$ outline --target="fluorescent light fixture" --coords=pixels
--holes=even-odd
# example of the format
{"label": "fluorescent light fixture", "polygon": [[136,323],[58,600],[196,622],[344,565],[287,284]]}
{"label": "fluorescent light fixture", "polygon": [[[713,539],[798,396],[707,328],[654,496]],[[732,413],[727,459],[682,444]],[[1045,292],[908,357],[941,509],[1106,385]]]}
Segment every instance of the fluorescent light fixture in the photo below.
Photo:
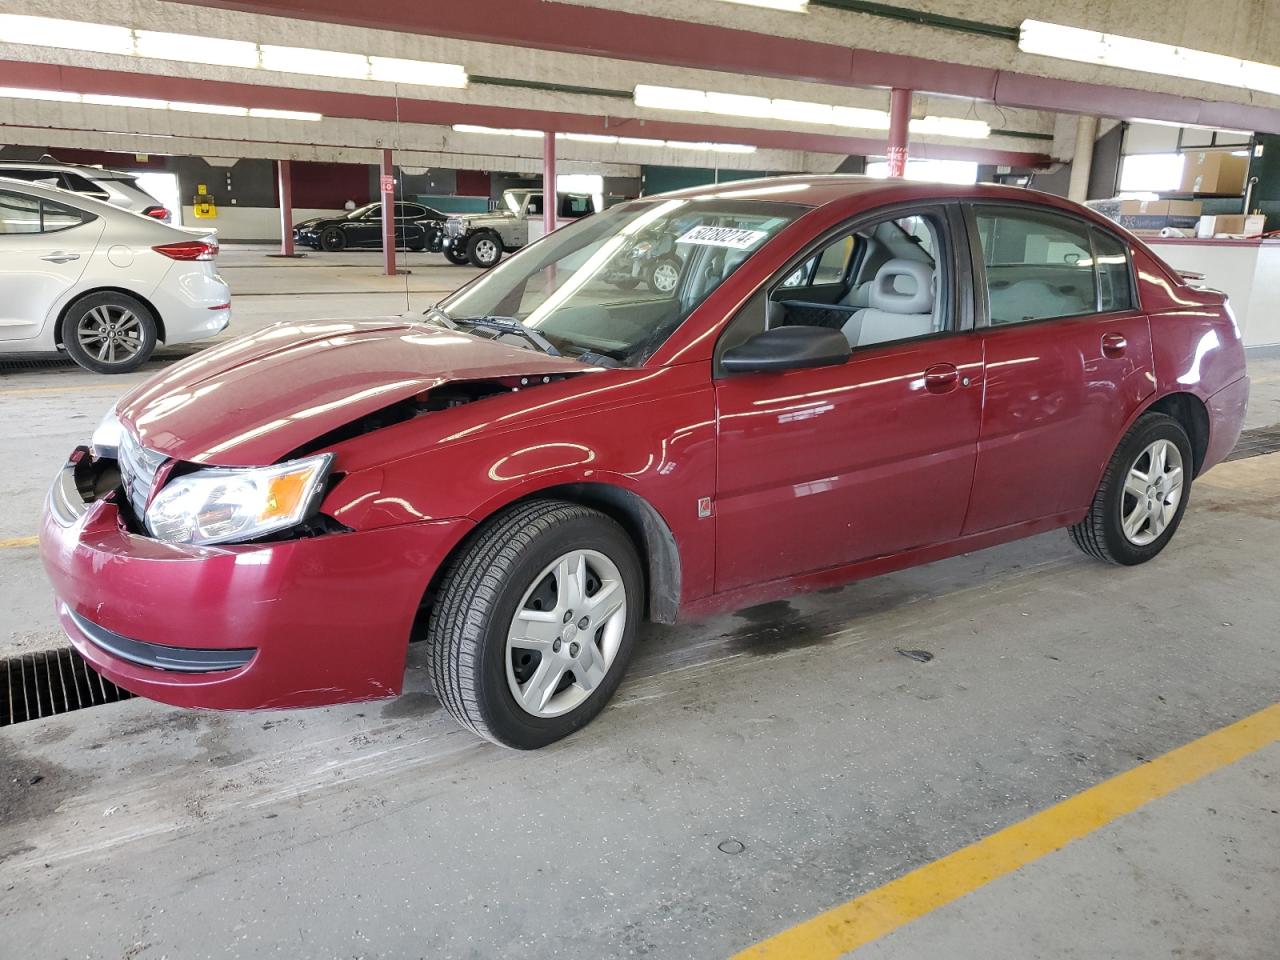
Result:
{"label": "fluorescent light fixture", "polygon": [[[743,154],[756,152],[755,145],[702,142],[669,141],[657,139],[622,137],[606,135],[571,133],[557,133],[556,138],[562,140],[617,144],[630,146],[663,147],[674,149]],[[498,128],[466,124],[453,124],[452,130],[459,133],[538,138],[545,136],[542,132],[534,130]]]}
{"label": "fluorescent light fixture", "polygon": [[773,101],[768,98],[755,96],[714,92],[705,93],[705,108],[708,113],[767,119],[775,116]]}
{"label": "fluorescent light fixture", "polygon": [[723,0],[728,2],[788,12],[804,13],[808,6],[808,0]]}
{"label": "fluorescent light fixture", "polygon": [[249,68],[259,68],[259,55],[258,46],[255,42],[209,37],[195,37],[183,34],[142,30],[137,30],[135,52],[139,57],[183,61],[205,64]]}
{"label": "fluorescent light fixture", "polygon": [[[863,130],[888,130],[890,126],[889,113],[883,110],[809,102],[650,85],[636,85],[633,100],[638,107],[677,111],[707,113],[734,117],[775,120],[790,123],[803,123]],[[911,122],[911,129],[920,134],[967,139],[984,139],[990,136],[990,126],[985,122],[967,119],[929,116]]]}
{"label": "fluorescent light fixture", "polygon": [[82,103],[89,104],[144,109],[169,109],[169,101],[156,99],[124,96],[93,94],[83,94],[80,99]]}
{"label": "fluorescent light fixture", "polygon": [[927,135],[951,137],[967,139],[985,139],[991,136],[991,126],[984,121],[962,118],[929,116],[911,120],[909,125],[912,132]]}
{"label": "fluorescent light fixture", "polygon": [[245,117],[249,115],[249,108],[225,105],[179,102],[169,102],[169,109],[180,112],[186,112]]}
{"label": "fluorescent light fixture", "polygon": [[290,120],[314,122],[322,120],[324,116],[320,113],[267,108],[250,108],[247,115],[252,118]]}
{"label": "fluorescent light fixture", "polygon": [[0,99],[7,98],[80,103],[91,105],[145,109],[271,119],[318,121],[323,119],[323,115],[317,113],[261,108],[250,108],[232,105],[210,104],[99,94],[87,94],[26,88],[0,87]]}
{"label": "fluorescent light fixture", "polygon": [[452,129],[456,132],[470,134],[497,135],[527,138],[541,138],[545,135],[540,131],[524,129],[493,128],[487,126],[466,124],[453,124]]}
{"label": "fluorescent light fixture", "polygon": [[1026,20],[1022,23],[1019,46],[1023,52],[1056,58],[1166,76],[1172,76],[1280,95],[1280,66],[1252,61],[1184,47],[1035,20]]}
{"label": "fluorescent light fixture", "polygon": [[461,88],[468,85],[466,69],[462,65],[377,56],[329,50],[262,44],[249,41],[137,29],[121,26],[64,19],[0,13],[0,42],[12,43],[254,69],[262,69],[306,75]]}
{"label": "fluorescent light fixture", "polygon": [[127,55],[133,53],[134,43],[132,29],[125,27],[55,18],[0,13],[0,41],[4,42]]}
{"label": "fluorescent light fixture", "polygon": [[6,87],[0,87],[0,98],[26,99],[44,101],[80,102],[80,94],[69,92],[37,89]]}
{"label": "fluorescent light fixture", "polygon": [[369,56],[370,78],[377,81],[422,85],[462,88],[468,86],[468,76],[462,65],[375,56]]}
{"label": "fluorescent light fixture", "polygon": [[616,144],[620,141],[618,137],[609,135],[574,133],[556,133],[557,139],[562,139],[571,141],[608,144]]}
{"label": "fluorescent light fixture", "polygon": [[666,141],[666,147],[674,149],[741,154],[754,153],[757,148],[753,145],[705,142]]}
{"label": "fluorescent light fixture", "polygon": [[302,48],[261,44],[260,48],[262,69],[301,74],[358,79],[367,79],[370,72],[369,60],[366,55],[308,48]]}
{"label": "fluorescent light fixture", "polygon": [[865,108],[842,106],[834,106],[832,110],[832,123],[838,126],[856,129],[888,130],[890,126],[890,117],[887,111],[882,111]]}

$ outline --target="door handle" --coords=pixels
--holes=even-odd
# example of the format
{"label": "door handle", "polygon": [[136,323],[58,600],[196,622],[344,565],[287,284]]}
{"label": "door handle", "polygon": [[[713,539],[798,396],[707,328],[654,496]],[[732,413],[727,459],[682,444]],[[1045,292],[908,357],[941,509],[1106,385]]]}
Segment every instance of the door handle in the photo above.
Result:
{"label": "door handle", "polygon": [[57,251],[49,255],[40,258],[45,261],[59,264],[77,260],[81,257],[76,253],[66,253],[61,251]]}
{"label": "door handle", "polygon": [[948,363],[938,363],[926,369],[924,378],[926,391],[936,394],[945,394],[954,391],[957,387],[959,380],[959,372],[955,365]]}
{"label": "door handle", "polygon": [[1127,348],[1127,340],[1122,334],[1116,333],[1107,333],[1102,338],[1102,349],[1105,356],[1115,358],[1122,356],[1125,352]]}

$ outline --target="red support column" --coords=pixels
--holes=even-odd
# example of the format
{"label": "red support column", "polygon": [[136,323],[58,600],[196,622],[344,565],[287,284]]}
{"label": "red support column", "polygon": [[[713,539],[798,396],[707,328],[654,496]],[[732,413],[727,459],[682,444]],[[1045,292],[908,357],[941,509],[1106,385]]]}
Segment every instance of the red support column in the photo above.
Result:
{"label": "red support column", "polygon": [[394,166],[392,160],[392,149],[383,149],[380,169],[380,189],[384,263],[386,275],[393,276],[397,274],[396,261],[396,246],[394,212],[395,193]]}
{"label": "red support column", "polygon": [[545,131],[544,139],[543,191],[544,195],[543,204],[544,233],[549,233],[556,228],[558,207],[555,138],[555,133],[551,131]]}
{"label": "red support column", "polygon": [[278,170],[278,183],[281,235],[280,255],[284,257],[293,257],[295,253],[293,234],[291,182],[290,160],[279,160],[277,164]]}
{"label": "red support column", "polygon": [[902,179],[905,175],[908,153],[910,123],[912,108],[912,91],[895,88],[891,92],[888,162],[889,177]]}

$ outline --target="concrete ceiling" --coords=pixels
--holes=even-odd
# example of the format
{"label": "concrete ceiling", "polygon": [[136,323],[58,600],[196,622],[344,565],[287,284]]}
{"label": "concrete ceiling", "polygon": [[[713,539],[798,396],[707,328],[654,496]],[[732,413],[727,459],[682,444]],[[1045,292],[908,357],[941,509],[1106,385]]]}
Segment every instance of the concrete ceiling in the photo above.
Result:
{"label": "concrete ceiling", "polygon": [[[78,0],[0,0],[0,12],[89,20],[140,28],[463,64],[473,80],[466,89],[419,87],[19,45],[0,41],[0,84],[323,112],[322,123],[295,123],[0,98],[0,139],[34,143],[43,130],[66,141],[91,130],[127,145],[130,137],[147,139],[146,152],[180,152],[193,145],[223,144],[227,156],[353,157],[387,145],[412,153],[417,164],[523,168],[539,155],[538,141],[455,133],[453,123],[757,145],[757,153],[728,155],[562,141],[558,152],[571,163],[718,165],[746,169],[829,171],[847,154],[880,155],[885,148],[883,132],[636,108],[629,94],[641,82],[885,110],[888,84],[909,82],[918,89],[915,114],[982,119],[996,131],[988,141],[915,136],[912,155],[1032,165],[1070,154],[1058,113],[1088,109],[1110,115],[1249,129],[1280,130],[1280,98],[1249,97],[1245,92],[1114,70],[1111,76],[1063,61],[1024,57],[1010,40],[817,5],[801,16],[710,0],[472,0],[462,3],[393,0],[360,6],[347,0],[201,0],[100,0],[88,7]],[[912,3],[917,10],[976,17],[1006,27],[1028,16],[1063,21],[1048,3]],[[1139,6],[1094,0],[1084,8],[1104,21],[1086,25],[1120,30],[1121,10]],[[1223,44],[1254,42],[1247,31],[1235,27],[1212,35]],[[1223,1],[1232,9],[1270,8],[1272,2]],[[1162,25],[1168,36],[1176,20],[1192,31],[1186,14]],[[1204,5],[1147,3],[1152,8]],[[1244,57],[1247,50],[1215,48]]]}

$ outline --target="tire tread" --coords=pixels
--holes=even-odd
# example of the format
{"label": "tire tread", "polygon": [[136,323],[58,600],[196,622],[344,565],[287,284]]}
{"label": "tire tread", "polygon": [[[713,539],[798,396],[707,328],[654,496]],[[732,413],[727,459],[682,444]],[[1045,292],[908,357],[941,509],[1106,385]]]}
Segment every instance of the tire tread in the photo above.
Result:
{"label": "tire tread", "polygon": [[588,518],[614,524],[612,519],[593,509],[565,501],[541,499],[518,504],[486,523],[450,564],[427,624],[428,676],[442,705],[455,720],[474,733],[496,743],[504,743],[486,723],[478,696],[480,687],[479,662],[483,636],[509,570],[538,537],[558,525],[575,519]]}

